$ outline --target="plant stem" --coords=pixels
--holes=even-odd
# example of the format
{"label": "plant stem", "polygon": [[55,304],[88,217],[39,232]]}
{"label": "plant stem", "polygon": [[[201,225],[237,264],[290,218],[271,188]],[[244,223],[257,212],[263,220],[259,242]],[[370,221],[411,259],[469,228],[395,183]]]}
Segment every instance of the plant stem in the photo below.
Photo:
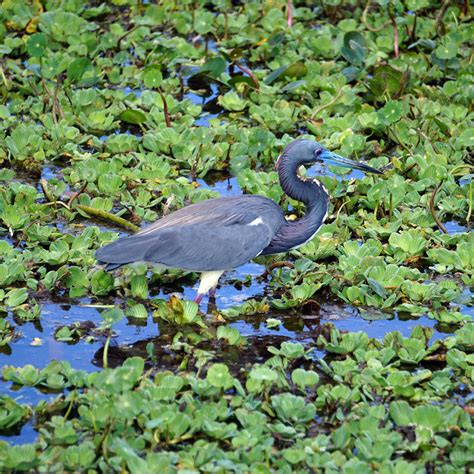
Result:
{"label": "plant stem", "polygon": [[68,202],[68,207],[71,207],[72,204],[77,197],[84,192],[87,187],[88,184],[87,181],[81,186],[81,189],[77,192],[72,195]]}
{"label": "plant stem", "polygon": [[111,336],[110,333],[107,337],[104,347],[103,352],[103,368],[108,368],[108,351],[110,343]]}
{"label": "plant stem", "polygon": [[123,227],[127,228],[136,232],[140,230],[140,228],[134,224],[124,219],[106,211],[88,206],[80,204],[76,204],[76,208],[94,217],[106,220]]}
{"label": "plant stem", "polygon": [[248,75],[253,81],[258,91],[259,89],[260,91],[260,85],[258,80],[252,72],[247,68],[241,65],[237,62],[234,62],[235,66],[240,70]]}
{"label": "plant stem", "polygon": [[369,9],[371,4],[371,0],[368,0],[366,5],[363,11],[361,19],[362,22],[369,31],[374,32],[379,32],[386,28],[389,24],[390,26],[390,21],[388,21],[379,27],[375,28],[369,25],[366,18]]}
{"label": "plant stem", "polygon": [[48,183],[46,179],[44,178],[43,177],[40,181],[40,185],[44,194],[46,198],[49,203],[55,203],[56,200],[55,200],[53,196],[50,192],[48,188]]}
{"label": "plant stem", "polygon": [[267,267],[262,275],[263,278],[265,278],[271,274],[274,269],[286,267],[292,269],[294,268],[294,264],[292,262],[286,261],[276,261],[278,262],[274,262]]}
{"label": "plant stem", "polygon": [[466,220],[467,224],[470,224],[471,214],[472,216],[473,200],[473,184],[472,179],[470,179],[469,190],[469,204],[467,216],[466,215]]}
{"label": "plant stem", "polygon": [[130,34],[139,28],[140,25],[136,25],[126,32],[118,39],[117,44],[117,49],[120,50],[121,48],[121,42]]}
{"label": "plant stem", "polygon": [[437,215],[434,207],[434,203],[436,195],[439,189],[443,183],[441,181],[436,187],[433,192],[430,199],[429,204],[429,208],[434,220],[440,229],[443,233],[448,234],[448,232],[446,228],[440,220]]}
{"label": "plant stem", "polygon": [[333,105],[340,97],[342,95],[343,89],[339,89],[339,90],[335,96],[328,102],[317,108],[313,113],[310,118],[312,120],[325,109]]}
{"label": "plant stem", "polygon": [[171,128],[172,126],[170,118],[169,113],[167,102],[165,97],[161,89],[162,88],[158,88],[158,93],[159,93],[163,103],[163,110],[166,124],[168,128]]}
{"label": "plant stem", "polygon": [[11,86],[10,85],[6,77],[2,66],[0,66],[0,74],[1,76],[5,86],[8,91],[9,91]]}
{"label": "plant stem", "polygon": [[389,6],[388,11],[388,12],[392,26],[394,30],[394,53],[396,58],[400,57],[399,56],[399,34],[395,19]]}
{"label": "plant stem", "polygon": [[444,1],[439,11],[436,16],[435,21],[435,28],[438,35],[442,34],[442,28],[444,28],[443,18],[446,11],[450,3],[450,0],[444,0]]}

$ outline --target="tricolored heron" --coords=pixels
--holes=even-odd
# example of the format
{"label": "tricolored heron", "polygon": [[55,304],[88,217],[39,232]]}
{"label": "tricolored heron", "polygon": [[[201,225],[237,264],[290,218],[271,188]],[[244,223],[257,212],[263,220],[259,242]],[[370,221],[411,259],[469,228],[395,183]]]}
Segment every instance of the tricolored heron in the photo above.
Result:
{"label": "tricolored heron", "polygon": [[273,200],[257,195],[246,195],[216,198],[190,205],[166,216],[134,235],[122,238],[98,250],[96,256],[98,261],[108,264],[109,269],[138,261],[154,262],[169,267],[202,273],[196,300],[198,304],[208,291],[214,292],[220,277],[225,271],[235,268],[258,256],[284,252],[299,247],[311,239],[321,227],[327,216],[329,204],[329,193],[317,179],[305,179],[298,175],[299,166],[320,162],[380,174],[381,172],[363,163],[355,162],[330,152],[317,142],[308,140],[296,140],[288,145],[275,164],[283,191],[290,197],[305,204],[306,210],[305,216],[295,221],[287,221],[282,210]]}

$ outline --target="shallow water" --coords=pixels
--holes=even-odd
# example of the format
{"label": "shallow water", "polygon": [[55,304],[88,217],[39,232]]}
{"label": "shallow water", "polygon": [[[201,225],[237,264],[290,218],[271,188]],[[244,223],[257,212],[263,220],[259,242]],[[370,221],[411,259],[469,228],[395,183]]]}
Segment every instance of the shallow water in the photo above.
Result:
{"label": "shallow water", "polygon": [[205,127],[209,126],[209,120],[215,118],[219,117],[220,113],[222,110],[217,103],[218,89],[216,85],[211,83],[207,92],[198,94],[194,91],[190,91],[183,96],[190,100],[194,104],[202,107],[202,112],[195,121],[195,126]]}
{"label": "shallow water", "polygon": [[[266,348],[271,345],[279,345],[282,341],[314,342],[320,334],[322,324],[329,322],[339,329],[346,331],[363,331],[373,338],[383,338],[386,333],[396,330],[408,337],[415,326],[421,325],[434,328],[433,341],[447,336],[435,321],[425,316],[415,319],[407,319],[395,314],[365,316],[364,310],[360,310],[336,301],[319,300],[320,307],[300,312],[284,312],[272,311],[264,315],[241,317],[229,320],[229,324],[237,329],[247,338],[248,344],[244,353],[232,346],[219,348],[218,359],[239,367],[262,361],[270,356]],[[54,335],[59,327],[79,322],[98,327],[101,323],[100,309],[92,306],[95,301],[87,299],[65,301],[41,301],[42,310],[40,321],[23,323],[8,316],[10,323],[16,326],[18,337],[8,346],[0,348],[0,364],[20,366],[32,364],[39,368],[45,367],[51,360],[67,360],[74,368],[89,371],[101,370],[105,336],[94,336],[91,343],[82,339],[75,343],[66,343],[55,340]],[[109,365],[113,367],[122,363],[125,358],[137,355],[147,358],[146,345],[153,342],[156,354],[164,354],[163,348],[170,343],[177,328],[152,318],[150,314],[147,320],[123,319],[114,326],[114,335],[109,352]],[[215,303],[209,303],[205,297],[201,305],[201,310],[209,315],[216,306],[219,311],[240,304],[250,298],[272,297],[272,291],[269,281],[261,277],[265,270],[264,266],[251,262],[222,276]],[[8,382],[0,381],[0,393],[8,394],[22,403],[36,404],[41,400],[50,400],[58,395],[29,387],[17,387]],[[238,195],[242,193],[235,178],[218,173],[196,181],[200,186],[218,192],[221,196]],[[184,284],[181,280],[178,285],[159,289],[154,297],[167,299],[172,292],[188,299],[194,299],[198,283]],[[33,419],[16,432],[0,437],[13,444],[33,442],[37,436]],[[54,165],[47,165],[42,169],[41,179],[61,178],[61,167]],[[464,232],[468,229],[461,224],[453,221],[445,223],[450,233]],[[461,309],[464,314],[473,316],[473,308],[465,305],[471,295],[467,289],[464,294]],[[159,367],[174,369],[176,361],[163,356],[159,358]],[[269,318],[281,320],[281,325],[269,329],[266,322]],[[205,107],[209,97],[187,94],[194,101],[201,100]],[[363,173],[356,171],[344,176],[345,179],[360,178]],[[201,116],[201,125],[205,126],[213,114]],[[315,166],[307,171],[309,175],[318,174],[319,169]],[[38,180],[28,180],[30,184],[39,185]],[[335,176],[332,172],[327,172],[327,176]],[[315,351],[314,356],[322,355]],[[32,344],[38,341],[42,344]]]}
{"label": "shallow water", "polygon": [[444,223],[444,225],[449,234],[451,235],[459,233],[462,233],[470,231],[470,228],[466,225],[457,221],[449,221]]}
{"label": "shallow water", "polygon": [[[230,325],[238,329],[248,342],[243,359],[239,350],[233,346],[221,347],[217,359],[239,367],[263,361],[270,356],[266,348],[271,345],[279,346],[283,341],[293,341],[303,343],[315,342],[320,333],[322,324],[329,322],[342,331],[365,331],[370,337],[383,338],[386,333],[396,330],[408,337],[416,325],[434,328],[433,340],[446,337],[434,321],[426,317],[404,320],[395,315],[390,319],[370,321],[362,318],[358,310],[347,305],[321,302],[321,307],[313,314],[299,314],[272,312],[264,315],[241,317],[229,320]],[[56,341],[53,334],[59,327],[77,322],[91,322],[98,327],[101,322],[99,309],[90,306],[88,299],[72,304],[43,302],[40,323],[27,322],[18,327],[22,335],[9,346],[9,350],[0,351],[0,364],[20,366],[32,364],[39,368],[45,367],[51,360],[67,360],[74,368],[89,371],[99,370],[102,366],[102,352],[105,341],[105,336],[95,337],[92,343],[81,340],[73,344]],[[147,358],[146,345],[151,342],[155,345],[155,353],[161,354],[162,348],[171,342],[172,337],[169,333],[169,325],[158,321],[149,316],[146,320],[123,319],[114,326],[114,334],[109,351],[109,365],[113,367],[119,365],[128,357],[137,355]],[[264,270],[263,266],[250,263],[224,276],[216,299],[217,308],[222,309],[238,304],[248,298],[261,296],[268,291],[266,282],[258,278]],[[57,394],[46,393],[34,388],[26,387],[18,388],[11,383],[0,381],[0,393],[9,395],[22,403],[36,404],[41,400],[52,400]],[[0,437],[14,444],[33,442],[37,435],[33,419],[22,427],[19,432]],[[159,368],[175,369],[177,365],[176,361],[159,356]],[[187,298],[193,298],[197,284],[185,286],[182,295]],[[244,279],[248,275],[252,275],[252,282],[250,286],[233,285],[235,281]],[[278,319],[283,323],[275,328],[268,328],[266,322],[268,318]],[[212,305],[208,308],[208,300],[204,299],[200,310],[212,310]],[[31,345],[38,338],[42,341],[42,345]],[[167,297],[161,290],[158,296]],[[322,356],[315,351],[314,357]]]}

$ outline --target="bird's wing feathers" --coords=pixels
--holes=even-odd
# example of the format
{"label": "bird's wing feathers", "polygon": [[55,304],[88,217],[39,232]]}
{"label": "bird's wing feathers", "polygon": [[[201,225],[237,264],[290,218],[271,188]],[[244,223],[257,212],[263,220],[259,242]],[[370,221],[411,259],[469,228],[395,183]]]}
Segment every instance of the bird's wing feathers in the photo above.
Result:
{"label": "bird's wing feathers", "polygon": [[276,232],[284,221],[283,212],[272,200],[259,196],[240,196],[236,197],[213,199],[189,206],[167,216],[136,234],[119,240],[98,250],[95,257],[100,261],[112,264],[124,264],[141,260],[159,263],[167,266],[196,271],[224,270],[236,267],[257,256],[269,243]]}
{"label": "bird's wing feathers", "polygon": [[190,205],[180,209],[168,215],[163,217],[154,223],[140,231],[137,235],[143,235],[152,234],[159,230],[171,227],[202,225],[229,225],[235,223],[248,223],[252,221],[262,213],[267,214],[276,212],[283,215],[279,207],[271,200],[261,196],[255,195],[245,195],[211,199]]}
{"label": "bird's wing feathers", "polygon": [[161,231],[157,240],[147,251],[144,256],[144,260],[193,271],[202,271],[225,270],[237,267],[256,257],[270,243],[273,233],[264,223],[256,225],[232,224],[227,226],[213,227],[203,225],[174,228],[168,228]]}

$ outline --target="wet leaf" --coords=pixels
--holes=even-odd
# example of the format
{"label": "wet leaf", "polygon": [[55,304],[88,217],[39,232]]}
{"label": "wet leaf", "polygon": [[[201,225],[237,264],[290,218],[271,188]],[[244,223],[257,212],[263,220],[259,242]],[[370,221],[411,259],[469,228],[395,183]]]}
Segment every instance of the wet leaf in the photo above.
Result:
{"label": "wet leaf", "polygon": [[35,33],[29,37],[26,44],[26,48],[29,55],[33,57],[39,57],[43,56],[46,50],[47,46],[47,36],[43,33]]}
{"label": "wet leaf", "polygon": [[352,31],[345,34],[343,41],[344,45],[341,49],[341,53],[345,59],[351,63],[356,65],[360,65],[364,62],[366,55],[366,44],[365,39],[362,34]]}
{"label": "wet leaf", "polygon": [[163,78],[161,71],[161,67],[157,65],[153,65],[147,67],[144,72],[143,77],[143,81],[146,88],[153,89],[159,88],[162,82]]}
{"label": "wet leaf", "polygon": [[28,293],[26,289],[24,288],[18,288],[9,291],[6,296],[5,304],[9,307],[16,307],[20,305],[25,302],[28,298]]}
{"label": "wet leaf", "polygon": [[213,364],[208,369],[206,378],[212,386],[226,390],[233,385],[233,379],[229,372],[228,367],[223,364]]}
{"label": "wet leaf", "polygon": [[292,372],[291,376],[293,383],[300,388],[303,389],[309,386],[313,386],[317,385],[319,381],[319,377],[317,373],[311,370],[296,369]]}
{"label": "wet leaf", "polygon": [[148,312],[143,304],[135,304],[135,305],[128,307],[126,311],[126,315],[129,316],[127,317],[144,319],[148,318]]}
{"label": "wet leaf", "polygon": [[78,58],[71,62],[67,70],[67,74],[69,81],[74,82],[79,82],[83,77],[85,73],[88,69],[92,68],[92,64],[88,58]]}
{"label": "wet leaf", "polygon": [[101,317],[105,326],[110,327],[112,326],[125,317],[124,313],[122,309],[118,307],[114,307],[114,308],[109,309],[101,313]]}
{"label": "wet leaf", "polygon": [[129,109],[120,113],[119,118],[121,120],[128,123],[133,124],[140,124],[145,122],[146,120],[146,115],[141,111],[139,110]]}

